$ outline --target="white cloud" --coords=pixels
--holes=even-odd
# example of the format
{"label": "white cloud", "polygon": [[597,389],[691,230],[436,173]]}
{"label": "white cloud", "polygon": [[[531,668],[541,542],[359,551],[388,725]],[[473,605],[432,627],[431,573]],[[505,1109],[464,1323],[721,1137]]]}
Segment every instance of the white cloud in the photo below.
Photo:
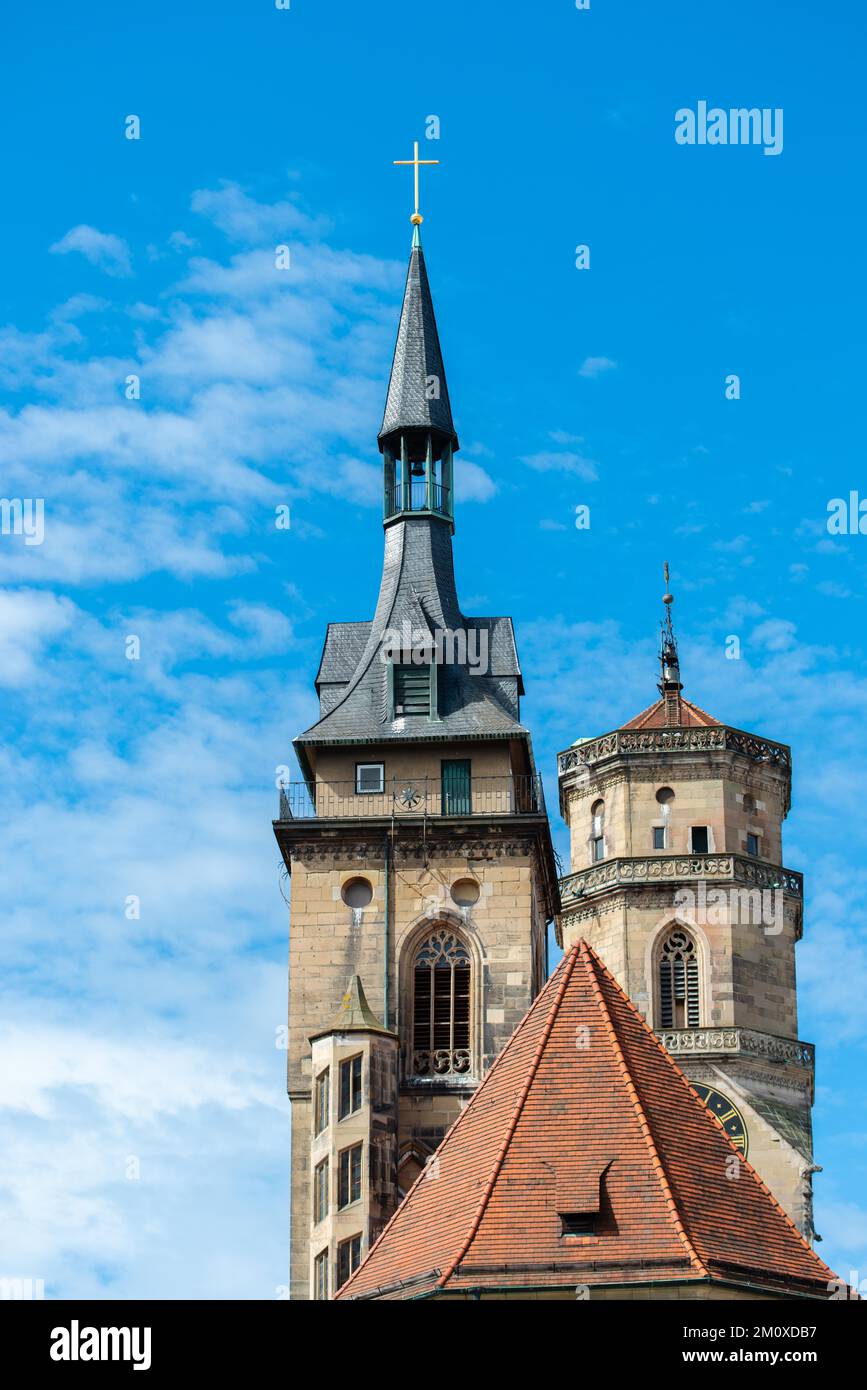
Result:
{"label": "white cloud", "polygon": [[76,607],[70,600],[48,593],[25,589],[15,590],[0,590],[0,686],[14,687],[24,685],[40,676],[47,646],[70,628],[76,619]]}
{"label": "white cloud", "polygon": [[486,502],[494,496],[497,490],[496,484],[487,472],[479,465],[459,454],[454,462],[454,477],[456,497],[457,502]]}
{"label": "white cloud", "polygon": [[261,203],[252,198],[237,183],[225,182],[217,189],[201,189],[194,193],[191,202],[192,210],[213,222],[231,239],[238,242],[251,244],[274,238],[281,240],[291,234],[299,234],[307,238],[327,230],[328,225],[325,219],[314,219],[303,213],[293,202],[285,200],[274,203]]}
{"label": "white cloud", "polygon": [[131,255],[127,243],[117,235],[103,232],[86,224],[80,224],[70,230],[57,242],[50,247],[50,251],[56,254],[81,253],[89,262],[113,276],[124,277],[132,275]]}
{"label": "white cloud", "polygon": [[579,368],[578,374],[584,378],[595,379],[606,372],[616,369],[617,363],[608,357],[602,356],[587,356]]}
{"label": "white cloud", "polygon": [[522,456],[521,461],[536,472],[548,472],[557,471],[572,474],[588,481],[598,480],[597,466],[595,461],[575,452],[567,451],[541,451],[533,454]]}

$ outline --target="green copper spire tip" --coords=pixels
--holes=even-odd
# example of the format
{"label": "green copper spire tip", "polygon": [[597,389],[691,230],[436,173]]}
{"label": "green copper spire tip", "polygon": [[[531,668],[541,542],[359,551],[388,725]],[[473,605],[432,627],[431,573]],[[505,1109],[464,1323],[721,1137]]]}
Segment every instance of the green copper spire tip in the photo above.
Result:
{"label": "green copper spire tip", "polygon": [[413,228],[412,247],[413,249],[421,247],[420,230],[420,226],[416,223]]}

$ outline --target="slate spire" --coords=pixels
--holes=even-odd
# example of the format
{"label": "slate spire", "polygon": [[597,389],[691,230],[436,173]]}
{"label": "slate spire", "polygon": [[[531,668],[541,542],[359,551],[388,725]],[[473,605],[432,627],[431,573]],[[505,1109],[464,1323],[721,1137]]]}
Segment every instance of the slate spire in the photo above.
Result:
{"label": "slate spire", "polygon": [[417,224],[415,228],[383,420],[378,437],[380,452],[390,447],[396,456],[400,456],[400,436],[407,432],[431,432],[440,446],[448,440],[454,453],[459,446],[453,422],[442,354],[419,229]]}

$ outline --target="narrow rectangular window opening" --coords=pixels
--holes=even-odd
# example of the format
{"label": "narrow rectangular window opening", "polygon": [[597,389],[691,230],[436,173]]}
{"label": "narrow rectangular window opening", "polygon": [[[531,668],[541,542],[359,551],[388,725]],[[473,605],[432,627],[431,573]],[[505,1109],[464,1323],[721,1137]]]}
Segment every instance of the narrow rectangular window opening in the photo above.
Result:
{"label": "narrow rectangular window opening", "polygon": [[324,1301],[328,1299],[328,1250],[326,1249],[316,1255],[315,1269],[314,1298],[319,1301]]}
{"label": "narrow rectangular window opening", "polygon": [[315,1086],[314,1113],[314,1134],[318,1136],[329,1124],[329,1069],[327,1068],[316,1077]]}
{"label": "narrow rectangular window opening", "polygon": [[362,1143],[342,1151],[339,1155],[338,1188],[338,1210],[360,1200],[362,1191]]}
{"label": "narrow rectangular window opening", "polygon": [[338,1246],[337,1255],[337,1287],[340,1288],[350,1277],[354,1273],[361,1261],[361,1252],[362,1236],[358,1234],[344,1241]]}
{"label": "narrow rectangular window opening", "polygon": [[362,1100],[362,1053],[340,1062],[340,1078],[338,1120],[341,1121],[361,1108]]}
{"label": "narrow rectangular window opening", "polygon": [[691,850],[695,853],[709,853],[709,831],[707,826],[693,826],[691,829]]}
{"label": "narrow rectangular window opening", "polygon": [[329,1161],[325,1159],[317,1165],[314,1174],[314,1220],[317,1224],[326,1218],[328,1213]]}

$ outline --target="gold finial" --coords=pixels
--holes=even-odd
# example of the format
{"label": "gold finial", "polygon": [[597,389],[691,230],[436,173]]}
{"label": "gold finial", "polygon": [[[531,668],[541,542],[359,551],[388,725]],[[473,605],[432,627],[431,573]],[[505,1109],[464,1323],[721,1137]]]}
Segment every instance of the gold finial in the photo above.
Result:
{"label": "gold finial", "polygon": [[418,226],[424,221],[419,211],[419,169],[421,165],[434,165],[439,164],[439,160],[420,160],[418,156],[419,146],[415,140],[413,160],[397,160],[392,162],[396,165],[413,166],[414,170],[414,211],[410,219],[413,226]]}
{"label": "gold finial", "polygon": [[666,561],[663,566],[666,591],[663,597],[663,601],[666,605],[670,605],[674,602],[673,597],[669,590],[669,563]]}

